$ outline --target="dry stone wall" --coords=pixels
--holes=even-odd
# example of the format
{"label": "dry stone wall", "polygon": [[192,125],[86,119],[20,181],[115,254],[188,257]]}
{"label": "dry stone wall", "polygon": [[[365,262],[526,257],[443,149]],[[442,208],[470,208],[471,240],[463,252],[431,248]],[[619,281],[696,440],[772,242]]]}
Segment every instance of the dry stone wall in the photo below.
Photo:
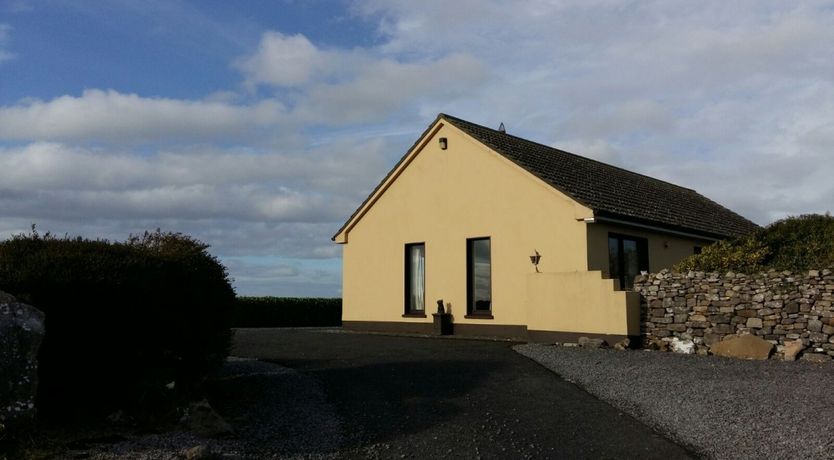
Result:
{"label": "dry stone wall", "polygon": [[802,359],[817,361],[829,361],[834,354],[834,273],[830,270],[813,270],[803,273],[780,272],[774,271],[752,275],[739,274],[730,272],[724,274],[699,272],[676,273],[665,270],[658,273],[639,276],[635,279],[634,290],[641,294],[641,330],[644,346],[663,344],[675,345],[683,341],[692,341],[698,354],[707,354],[710,347],[732,335],[755,335],[777,346],[773,358],[779,359],[795,353],[792,349],[800,346]]}

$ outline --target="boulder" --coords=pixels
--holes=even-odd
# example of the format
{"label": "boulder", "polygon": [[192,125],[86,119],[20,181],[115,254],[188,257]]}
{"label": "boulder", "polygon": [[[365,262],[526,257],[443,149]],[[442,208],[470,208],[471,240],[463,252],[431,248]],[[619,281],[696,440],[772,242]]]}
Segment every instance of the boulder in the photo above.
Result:
{"label": "boulder", "polygon": [[31,427],[34,422],[36,412],[35,399],[37,388],[37,354],[44,335],[44,314],[36,308],[16,301],[14,297],[0,290],[0,374],[4,383],[0,386],[0,440],[7,433]]}
{"label": "boulder", "polygon": [[828,355],[819,353],[803,353],[802,359],[810,362],[819,363],[826,363],[831,361],[831,359]]}
{"label": "boulder", "polygon": [[691,340],[683,340],[675,336],[670,343],[670,349],[672,352],[684,354],[693,354],[695,351],[695,343]]}
{"label": "boulder", "polygon": [[204,445],[197,445],[181,452],[181,456],[185,458],[185,460],[209,460],[215,458],[210,449]]}
{"label": "boulder", "polygon": [[213,438],[227,436],[233,434],[233,430],[229,424],[217,413],[205,399],[198,402],[193,403],[187,408],[181,422],[185,424],[190,431],[201,436]]}
{"label": "boulder", "polygon": [[584,337],[579,337],[578,342],[579,347],[592,349],[596,349],[603,348],[606,344],[604,340],[596,338],[590,338],[582,336]]}
{"label": "boulder", "polygon": [[801,339],[793,341],[786,342],[783,348],[784,360],[787,361],[795,361],[798,355],[805,347]]}
{"label": "boulder", "polygon": [[3,304],[12,303],[16,302],[16,298],[13,296],[5,292],[1,291],[0,292],[0,304]]}
{"label": "boulder", "polygon": [[629,338],[625,338],[615,344],[614,344],[613,348],[617,350],[626,350],[629,348],[630,344],[630,340]]}
{"label": "boulder", "polygon": [[664,352],[668,351],[668,342],[667,342],[655,337],[650,339],[646,345],[645,348],[649,350],[662,351]]}
{"label": "boulder", "polygon": [[744,335],[742,336],[728,336],[722,341],[714,344],[709,348],[710,353],[718,356],[752,360],[767,360],[774,347],[773,344],[759,337],[750,335]]}

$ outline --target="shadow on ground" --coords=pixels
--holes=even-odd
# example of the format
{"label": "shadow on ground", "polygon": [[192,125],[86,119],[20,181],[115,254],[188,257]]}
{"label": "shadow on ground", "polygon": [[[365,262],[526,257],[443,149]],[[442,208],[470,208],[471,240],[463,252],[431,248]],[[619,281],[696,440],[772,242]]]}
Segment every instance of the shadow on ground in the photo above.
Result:
{"label": "shadow on ground", "polygon": [[467,410],[462,399],[492,374],[501,368],[482,361],[455,361],[425,362],[416,361],[369,364],[352,367],[315,370],[307,373],[323,385],[330,399],[336,406],[345,426],[354,428],[353,433],[362,433],[361,437],[346,437],[346,441],[353,447],[376,443],[387,442],[446,424]]}
{"label": "shadow on ground", "polygon": [[255,358],[289,367],[309,378],[320,389],[339,421],[340,445],[336,456],[350,458],[478,458],[688,458],[690,453],[659,435],[633,418],[617,410],[513,351],[510,343],[358,334],[327,330],[243,329],[237,331],[233,352],[235,356]]}

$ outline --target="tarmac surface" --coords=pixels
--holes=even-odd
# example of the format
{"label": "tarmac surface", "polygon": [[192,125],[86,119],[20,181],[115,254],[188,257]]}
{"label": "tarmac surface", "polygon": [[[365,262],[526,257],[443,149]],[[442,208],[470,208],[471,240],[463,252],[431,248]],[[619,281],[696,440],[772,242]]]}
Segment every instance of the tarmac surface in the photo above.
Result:
{"label": "tarmac surface", "polygon": [[[281,450],[281,457],[375,458],[688,458],[694,455],[627,414],[602,401],[513,350],[512,343],[497,341],[457,340],[350,333],[335,329],[238,329],[235,336],[232,355],[289,368],[292,372],[272,374],[272,386],[285,378],[304,385],[294,397],[292,390],[282,398],[294,398],[294,407],[304,407],[308,395],[314,395],[317,418],[301,417],[295,420],[283,420],[284,428],[272,435],[273,442],[281,443],[281,436],[291,436]],[[253,397],[261,390],[242,381],[233,391]],[[295,427],[290,434],[285,425]]]}

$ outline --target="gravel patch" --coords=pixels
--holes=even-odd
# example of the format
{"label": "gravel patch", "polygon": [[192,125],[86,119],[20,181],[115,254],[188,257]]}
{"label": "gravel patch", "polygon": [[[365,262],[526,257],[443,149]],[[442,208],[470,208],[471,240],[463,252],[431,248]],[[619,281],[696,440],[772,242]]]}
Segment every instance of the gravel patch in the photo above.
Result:
{"label": "gravel patch", "polygon": [[[82,454],[94,459],[183,459],[186,449],[202,446],[216,458],[245,459],[264,459],[283,458],[312,459],[335,458],[342,441],[342,432],[338,416],[317,383],[311,378],[283,366],[251,359],[230,358],[219,378],[210,385],[209,398],[214,408],[235,429],[235,434],[229,438],[215,439],[205,438],[186,431],[132,437],[125,441],[107,445],[93,446]],[[78,458],[79,452],[69,452],[67,458]]]}
{"label": "gravel patch", "polygon": [[834,408],[834,365],[804,362],[746,361],[706,356],[691,356],[668,353],[641,351],[592,350],[538,344],[525,344],[513,347],[517,352],[536,361],[594,395],[642,421],[672,439],[708,458],[721,459],[754,458],[785,459],[834,459],[834,419],[830,416]]}

